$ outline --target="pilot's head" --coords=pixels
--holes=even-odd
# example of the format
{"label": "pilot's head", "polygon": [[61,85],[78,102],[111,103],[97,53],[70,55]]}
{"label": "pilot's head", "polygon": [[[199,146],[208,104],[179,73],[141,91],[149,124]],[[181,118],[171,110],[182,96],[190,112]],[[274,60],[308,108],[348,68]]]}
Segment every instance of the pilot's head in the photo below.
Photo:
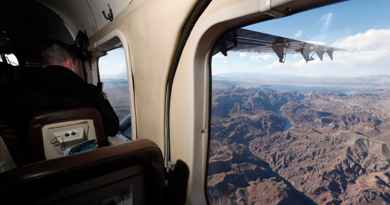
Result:
{"label": "pilot's head", "polygon": [[53,42],[43,49],[41,54],[42,56],[42,62],[44,67],[57,65],[58,66],[62,66],[71,70],[75,73],[81,77],[80,61],[74,53],[68,48],[63,44],[57,42]]}

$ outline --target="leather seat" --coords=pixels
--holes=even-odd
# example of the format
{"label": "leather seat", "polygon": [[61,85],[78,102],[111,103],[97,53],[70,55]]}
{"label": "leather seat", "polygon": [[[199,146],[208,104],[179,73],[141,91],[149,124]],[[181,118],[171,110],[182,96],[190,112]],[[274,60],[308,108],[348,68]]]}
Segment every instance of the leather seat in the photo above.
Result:
{"label": "leather seat", "polygon": [[2,204],[86,204],[90,205],[97,204],[115,204],[115,200],[122,199],[131,198],[135,204],[156,204],[163,203],[163,198],[165,171],[163,165],[163,158],[160,149],[153,142],[146,140],[139,140],[131,143],[110,147],[101,148],[94,151],[78,155],[55,159],[36,163],[7,172],[0,175],[0,195]]}
{"label": "leather seat", "polygon": [[3,62],[0,62],[0,91],[2,98],[0,101],[0,135],[3,139],[9,150],[12,154],[14,159],[19,162],[23,157],[23,153],[17,150],[20,144],[20,140],[18,137],[16,128],[11,125],[8,120],[10,116],[14,114],[10,108],[11,106],[11,102],[14,98],[16,85],[15,84],[17,77],[18,79],[17,71],[17,67],[15,67]]}
{"label": "leather seat", "polygon": [[0,87],[8,86],[12,84],[16,76],[16,72],[15,72],[17,67],[15,67],[3,62],[0,62]]}
{"label": "leather seat", "polygon": [[[30,128],[28,136],[31,141],[30,143],[31,161],[33,162],[60,157],[62,156],[55,153],[50,153],[48,150],[57,148],[61,143],[54,145],[51,143],[56,137],[71,138],[72,132],[77,132],[77,129],[81,129],[82,133],[80,133],[82,139],[72,140],[79,143],[90,140],[96,140],[98,147],[108,146],[108,140],[104,133],[104,128],[100,113],[94,108],[77,108],[75,109],[69,109],[58,111],[41,113],[34,116],[31,121],[29,126]],[[54,136],[56,132],[67,134],[69,136]]]}

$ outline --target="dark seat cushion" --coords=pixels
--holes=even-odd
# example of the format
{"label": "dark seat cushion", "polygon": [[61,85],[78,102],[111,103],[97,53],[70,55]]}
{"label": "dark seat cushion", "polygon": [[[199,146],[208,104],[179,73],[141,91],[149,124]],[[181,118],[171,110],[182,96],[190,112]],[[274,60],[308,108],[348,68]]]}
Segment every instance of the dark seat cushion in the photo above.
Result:
{"label": "dark seat cushion", "polygon": [[[141,178],[141,184],[136,184],[135,189],[141,189],[142,193],[134,198],[144,197],[144,204],[158,204],[163,203],[163,194],[165,174],[165,170],[163,164],[163,158],[160,150],[157,145],[150,141],[146,140],[139,140],[131,143],[110,147],[101,148],[91,152],[79,155],[45,161],[18,168],[12,171],[0,174],[0,192],[2,204],[96,204],[92,202],[108,192],[114,196],[121,192],[130,188],[132,184],[125,184],[124,189],[113,190],[128,179],[137,178]],[[103,187],[104,191],[98,194],[93,190],[99,190]],[[77,200],[82,203],[74,202]]]}

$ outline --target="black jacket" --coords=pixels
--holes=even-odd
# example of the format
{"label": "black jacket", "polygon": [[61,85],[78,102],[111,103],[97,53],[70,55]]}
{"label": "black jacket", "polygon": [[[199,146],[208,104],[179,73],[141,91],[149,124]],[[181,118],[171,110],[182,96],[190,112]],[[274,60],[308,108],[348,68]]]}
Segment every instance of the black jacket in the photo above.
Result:
{"label": "black jacket", "polygon": [[5,110],[7,117],[14,123],[20,124],[24,122],[29,122],[35,114],[50,111],[60,110],[83,107],[94,107],[100,112],[104,126],[105,136],[114,136],[117,132],[119,128],[119,120],[112,107],[101,91],[96,86],[89,84],[82,80],[79,76],[68,69],[60,66],[50,66],[45,68],[27,69],[18,70],[12,88],[7,91],[7,95],[9,95],[7,106],[11,110]]}

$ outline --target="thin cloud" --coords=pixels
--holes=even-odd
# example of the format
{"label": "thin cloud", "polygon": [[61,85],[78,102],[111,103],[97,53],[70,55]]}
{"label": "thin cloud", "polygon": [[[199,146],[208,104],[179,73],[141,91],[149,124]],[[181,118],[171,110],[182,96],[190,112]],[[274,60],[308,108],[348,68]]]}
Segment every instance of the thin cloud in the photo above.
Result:
{"label": "thin cloud", "polygon": [[253,54],[251,57],[252,60],[263,61],[268,61],[272,59],[276,59],[276,55],[274,54],[260,54],[262,55],[257,54]]}
{"label": "thin cloud", "polygon": [[220,52],[218,53],[212,57],[214,58],[212,59],[222,59],[226,57],[221,53]]}
{"label": "thin cloud", "polygon": [[[255,55],[259,56],[264,56],[264,60],[258,57],[259,61],[248,61],[243,59],[233,64],[229,63],[218,67],[218,73],[241,72],[255,72],[261,74],[299,76],[304,76],[321,77],[325,76],[332,77],[351,77],[358,76],[381,75],[390,75],[390,29],[369,29],[369,30],[342,38],[329,45],[344,49],[346,51],[336,51],[334,55],[334,61],[331,61],[326,54],[323,61],[319,60],[318,56],[314,55],[315,60],[306,63],[300,54],[296,54],[288,55],[285,64],[279,63],[274,53]],[[247,58],[253,56],[248,54]]]}
{"label": "thin cloud", "polygon": [[390,66],[390,40],[384,40],[386,39],[390,39],[390,29],[371,29],[364,32],[349,36],[338,40],[331,45],[341,48],[346,49],[346,51],[335,51],[335,60],[331,61],[328,57],[324,57],[324,61],[320,61],[318,57],[314,55],[316,60],[307,63],[301,58],[289,60],[285,64],[281,64],[276,61],[267,67],[270,71],[281,74],[311,76],[329,76],[338,77],[378,75],[390,75],[390,70],[388,69]]}
{"label": "thin cloud", "polygon": [[239,55],[240,57],[245,58],[248,54],[245,52],[240,52]]}
{"label": "thin cloud", "polygon": [[328,31],[331,25],[333,20],[333,15],[334,17],[333,13],[329,12],[331,13],[328,13],[324,15],[320,18],[321,26],[321,31],[324,32]]}
{"label": "thin cloud", "polygon": [[302,30],[298,30],[294,35],[295,38],[299,38],[302,37],[303,33],[303,31]]}
{"label": "thin cloud", "polygon": [[355,35],[352,35],[342,39],[338,40],[334,43],[331,45],[337,47],[344,48],[355,51],[371,50],[374,51],[380,49],[390,49],[389,47],[390,43],[390,29],[370,29],[365,32],[359,33]]}

